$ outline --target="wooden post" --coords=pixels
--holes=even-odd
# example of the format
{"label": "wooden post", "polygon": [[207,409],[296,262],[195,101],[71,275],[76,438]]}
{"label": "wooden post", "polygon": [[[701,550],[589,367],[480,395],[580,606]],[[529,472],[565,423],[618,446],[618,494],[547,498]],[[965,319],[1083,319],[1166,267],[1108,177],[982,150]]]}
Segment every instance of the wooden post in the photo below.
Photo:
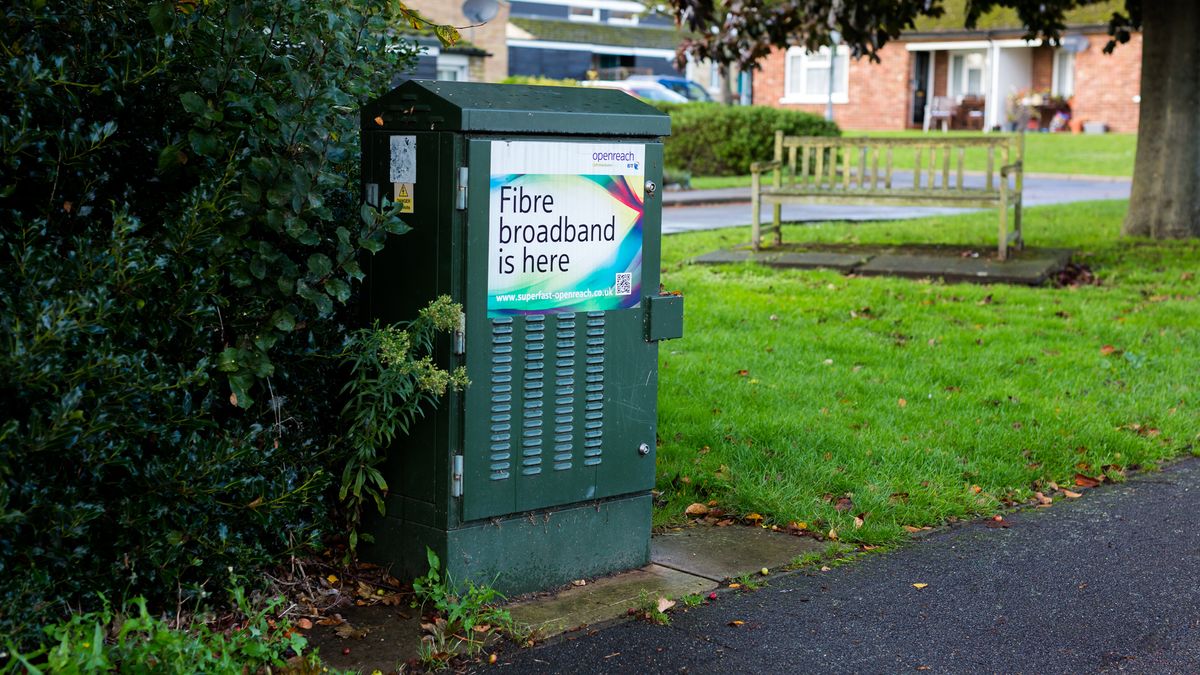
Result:
{"label": "wooden post", "polygon": [[1001,262],[1007,259],[1007,247],[1008,243],[1007,232],[1008,210],[1008,182],[1006,169],[1001,168],[1000,180],[999,232],[998,258]]}
{"label": "wooden post", "polygon": [[949,190],[950,186],[949,176],[950,172],[950,158],[951,150],[950,146],[942,146],[942,190]]}
{"label": "wooden post", "polygon": [[957,163],[956,186],[958,191],[962,191],[964,188],[964,157],[966,148],[963,146],[958,149],[957,158]]}
{"label": "wooden post", "polygon": [[990,193],[994,187],[994,181],[993,177],[994,169],[995,146],[989,143],[987,150],[986,190]]}
{"label": "wooden post", "polygon": [[[775,137],[775,149],[774,158],[776,162],[773,177],[773,187],[778,189],[782,187],[782,173],[784,132],[781,130],[777,130]],[[773,204],[773,226],[775,230],[775,242],[777,245],[781,243],[781,214],[782,204],[777,202]]]}
{"label": "wooden post", "polygon": [[1018,166],[1015,181],[1015,194],[1014,231],[1016,236],[1015,243],[1019,250],[1024,247],[1022,225],[1023,195],[1023,180],[1024,166],[1023,162],[1025,145],[1025,134],[1022,129],[1018,136],[1017,162]]}
{"label": "wooden post", "polygon": [[842,172],[842,186],[844,191],[848,193],[850,186],[851,162],[851,145],[846,145],[842,147],[842,160],[841,164]]}
{"label": "wooden post", "polygon": [[761,174],[757,171],[752,171],[752,183],[751,187],[752,209],[752,246],[755,251],[761,250],[761,236],[760,215],[761,199],[760,195],[761,181]]}

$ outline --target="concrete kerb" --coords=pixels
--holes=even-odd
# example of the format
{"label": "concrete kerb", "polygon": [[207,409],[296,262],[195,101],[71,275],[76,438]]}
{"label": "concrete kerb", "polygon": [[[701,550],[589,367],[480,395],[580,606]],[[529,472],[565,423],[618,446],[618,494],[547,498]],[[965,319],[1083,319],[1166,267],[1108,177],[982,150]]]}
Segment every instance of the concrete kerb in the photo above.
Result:
{"label": "concrete kerb", "polygon": [[[826,545],[812,538],[740,525],[725,527],[695,525],[655,535],[652,545],[652,562],[648,566],[513,602],[508,608],[514,619],[533,628],[539,642],[554,642],[584,628],[594,629],[630,620],[629,609],[638,605],[643,595],[652,600],[662,597],[679,601],[686,595],[733,592],[722,581],[745,575],[756,575],[763,580],[795,572],[790,567],[794,560],[807,553],[822,550]],[[760,577],[763,567],[771,571],[769,577]]]}

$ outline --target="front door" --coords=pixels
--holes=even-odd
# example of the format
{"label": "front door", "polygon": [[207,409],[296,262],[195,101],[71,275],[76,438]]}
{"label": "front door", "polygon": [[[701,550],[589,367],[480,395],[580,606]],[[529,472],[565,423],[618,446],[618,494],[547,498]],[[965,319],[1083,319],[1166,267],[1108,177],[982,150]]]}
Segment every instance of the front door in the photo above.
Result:
{"label": "front door", "polygon": [[923,127],[928,99],[929,91],[929,66],[931,53],[924,51],[912,52],[913,73],[910,79],[912,85],[911,108],[911,115],[910,122],[912,127]]}

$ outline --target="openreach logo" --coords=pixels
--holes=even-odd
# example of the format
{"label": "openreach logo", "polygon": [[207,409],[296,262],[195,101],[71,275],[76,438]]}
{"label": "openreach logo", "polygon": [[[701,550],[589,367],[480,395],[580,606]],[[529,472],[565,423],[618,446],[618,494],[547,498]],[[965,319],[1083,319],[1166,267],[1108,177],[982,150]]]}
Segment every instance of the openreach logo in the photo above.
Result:
{"label": "openreach logo", "polygon": [[636,170],[640,169],[637,153],[630,151],[595,151],[590,154],[594,166],[606,166],[610,167],[619,164],[624,164],[624,168],[629,169]]}

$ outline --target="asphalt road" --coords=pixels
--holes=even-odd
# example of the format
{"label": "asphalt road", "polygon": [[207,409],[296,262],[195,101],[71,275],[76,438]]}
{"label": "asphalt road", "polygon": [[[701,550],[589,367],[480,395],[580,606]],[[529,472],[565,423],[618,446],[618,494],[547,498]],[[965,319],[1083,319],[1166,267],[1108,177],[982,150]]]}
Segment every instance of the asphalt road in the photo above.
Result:
{"label": "asphalt road", "polygon": [[[1083,201],[1129,198],[1131,186],[1129,181],[1036,177],[1026,177],[1024,187],[1024,204],[1028,206]],[[855,221],[903,219],[964,213],[971,209],[883,206],[784,205],[782,217],[785,222]],[[694,230],[713,229],[750,224],[752,215],[748,201],[749,188],[738,190],[723,190],[714,192],[723,196],[745,193],[746,203],[663,206],[663,234],[669,234]],[[897,172],[896,185],[907,185],[912,183],[911,173]],[[971,175],[963,179],[969,187],[982,186],[983,176]],[[771,207],[763,207],[763,222],[770,222]],[[705,193],[697,190],[696,197]]]}
{"label": "asphalt road", "polygon": [[671,626],[627,623],[540,648],[502,652],[494,671],[521,673],[952,673],[975,672],[1034,673],[1200,673],[1200,540],[1196,514],[1200,513],[1200,460],[1187,459],[1156,473],[1143,473],[1122,484],[1086,490],[1082,498],[1009,515],[1009,529],[993,529],[976,522],[938,531],[901,549],[830,570],[775,578],[758,592],[724,595],[711,605],[675,614]]}

